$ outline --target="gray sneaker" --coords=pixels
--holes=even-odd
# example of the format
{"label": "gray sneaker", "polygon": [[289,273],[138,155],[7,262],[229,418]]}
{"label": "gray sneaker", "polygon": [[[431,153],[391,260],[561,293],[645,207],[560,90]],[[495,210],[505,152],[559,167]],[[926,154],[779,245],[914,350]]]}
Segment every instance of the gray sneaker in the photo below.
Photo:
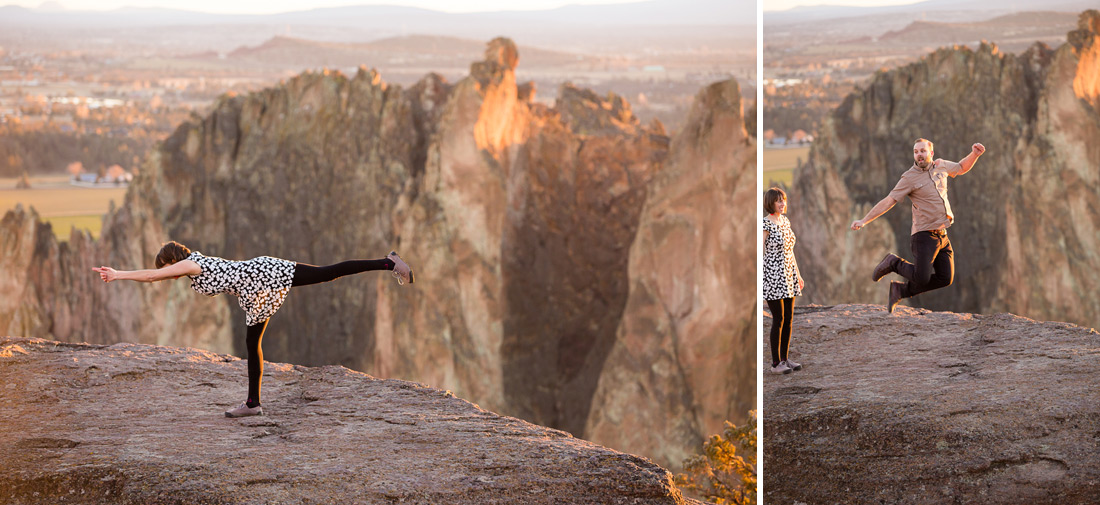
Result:
{"label": "gray sneaker", "polygon": [[413,272],[410,266],[400,258],[400,257],[394,250],[386,257],[389,259],[395,263],[395,264],[392,274],[397,280],[400,286],[407,282],[411,284],[415,282]]}
{"label": "gray sneaker", "polygon": [[262,406],[258,405],[255,407],[248,407],[247,402],[243,402],[237,407],[225,412],[226,417],[232,418],[263,415]]}
{"label": "gray sneaker", "polygon": [[791,370],[798,371],[802,369],[802,365],[788,358],[786,362],[788,366]]}
{"label": "gray sneaker", "polygon": [[771,372],[779,374],[788,374],[792,372],[792,369],[788,365],[786,361],[781,361],[778,365],[771,367]]}

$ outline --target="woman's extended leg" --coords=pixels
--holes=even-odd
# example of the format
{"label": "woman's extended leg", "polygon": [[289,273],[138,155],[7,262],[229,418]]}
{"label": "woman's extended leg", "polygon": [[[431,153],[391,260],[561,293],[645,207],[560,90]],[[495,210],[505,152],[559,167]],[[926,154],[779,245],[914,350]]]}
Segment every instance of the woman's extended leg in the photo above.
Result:
{"label": "woman's extended leg", "polygon": [[318,266],[301,263],[296,263],[292,286],[302,286],[332,281],[339,277],[375,270],[393,270],[394,262],[387,258],[376,260],[352,260],[326,266]]}
{"label": "woman's extended leg", "polygon": [[374,260],[352,260],[326,266],[318,266],[302,263],[296,264],[292,286],[302,286],[330,281],[343,276],[361,273],[366,271],[381,270],[394,271],[399,278],[405,282],[413,282],[412,272],[408,266],[394,251],[385,258]]}

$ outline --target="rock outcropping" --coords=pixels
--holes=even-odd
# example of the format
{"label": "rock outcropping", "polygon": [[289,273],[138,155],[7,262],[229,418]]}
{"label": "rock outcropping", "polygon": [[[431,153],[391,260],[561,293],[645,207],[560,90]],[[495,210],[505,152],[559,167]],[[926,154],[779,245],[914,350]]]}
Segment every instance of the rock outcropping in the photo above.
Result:
{"label": "rock outcropping", "polygon": [[815,303],[886,302],[886,286],[869,281],[871,270],[887,251],[909,257],[910,213],[908,199],[858,233],[847,227],[890,191],[902,173],[912,165],[911,147],[919,136],[934,141],[936,156],[957,161],[969,153],[972,142],[982,142],[988,150],[971,172],[949,182],[949,194],[956,221],[949,231],[955,253],[955,285],[908,302],[932,309],[983,313],[1005,311],[1045,320],[1063,320],[1096,327],[1100,319],[1100,276],[1100,210],[1096,203],[1100,188],[1100,59],[1100,12],[1093,10],[1081,14],[1078,29],[1068,34],[1068,42],[1054,51],[1040,44],[1019,55],[1001,54],[994,45],[984,44],[976,50],[961,48],[941,49],[909,66],[878,74],[866,88],[848,97],[826,122],[805,166],[799,167],[791,196],[791,221],[800,241],[796,251],[807,284],[806,299]]}
{"label": "rock outcropping", "polygon": [[[686,123],[691,126],[673,140],[671,166],[660,173],[653,184],[630,255],[630,293],[585,431],[597,440],[613,440],[663,461],[675,461],[681,453],[675,440],[692,438],[692,433],[718,433],[712,428],[755,409],[755,370],[737,364],[755,361],[755,319],[744,315],[756,313],[756,299],[744,290],[755,285],[755,268],[745,268],[755,260],[755,251],[743,241],[754,234],[754,223],[745,217],[755,199],[755,148],[743,125],[739,91],[733,80],[708,87],[700,93]],[[632,432],[637,426],[664,426],[657,435]]]}
{"label": "rock outcropping", "polygon": [[102,284],[89,268],[103,264],[125,269],[149,268],[162,241],[176,239],[205,254],[242,259],[266,254],[319,265],[357,257],[380,257],[395,248],[417,269],[417,283],[399,288],[388,275],[363,275],[294,290],[269,326],[263,342],[266,359],[307,365],[338,364],[379,376],[408,379],[451,390],[485,407],[676,466],[727,420],[742,422],[754,403],[752,271],[753,232],[734,217],[751,215],[755,146],[744,130],[739,87],[731,80],[704,88],[682,134],[671,140],[660,125],[641,125],[624,99],[563,85],[554,108],[535,102],[533,86],[514,82],[519,53],[510,40],[496,39],[465,79],[452,84],[433,74],[408,89],[387,85],[376,72],[362,69],[353,78],[330,72],[307,73],[260,93],[219,99],[210,114],[183,124],[147,162],[121,207],[107,215],[99,242],[78,234],[59,244],[30,211],[9,212],[0,226],[0,266],[13,274],[0,282],[7,295],[0,303],[0,329],[10,334],[95,343],[133,342],[190,347],[243,355],[243,315],[229,296],[210,299],[193,294],[185,282]]}
{"label": "rock outcropping", "polygon": [[1094,330],[1065,323],[1039,322],[1009,314],[975,315],[899,307],[891,316],[879,305],[797,306],[794,311],[791,356],[805,368],[790,375],[767,374],[764,381],[764,466],[766,503],[987,504],[1094,504],[1100,489],[1100,453],[1096,449],[1100,420],[1096,372],[1100,364],[1100,335]]}
{"label": "rock outcropping", "polygon": [[346,503],[576,503],[669,504],[699,503],[682,497],[667,471],[644,459],[603,448],[560,432],[489,412],[446,391],[398,380],[381,380],[337,366],[314,368],[273,363],[267,366],[265,416],[229,420],[220,413],[245,394],[245,363],[235,357],[196,350],[133,344],[97,345],[64,343],[34,339],[0,338],[0,476],[0,501],[13,504],[102,503],[181,504]]}

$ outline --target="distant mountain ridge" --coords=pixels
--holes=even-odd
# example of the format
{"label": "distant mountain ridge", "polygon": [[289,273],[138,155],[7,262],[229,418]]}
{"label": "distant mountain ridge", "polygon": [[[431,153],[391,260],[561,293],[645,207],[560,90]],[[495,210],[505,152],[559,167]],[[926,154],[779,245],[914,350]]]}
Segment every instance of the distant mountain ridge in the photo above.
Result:
{"label": "distant mountain ridge", "polygon": [[128,8],[109,11],[45,11],[9,5],[0,8],[0,45],[17,44],[45,37],[50,41],[75,41],[84,48],[95,49],[105,44],[170,50],[176,54],[192,54],[210,50],[225,54],[243,45],[258,45],[278,34],[319,41],[364,43],[389,37],[425,34],[483,40],[505,35],[521,42],[527,47],[541,47],[585,53],[616,54],[650,46],[666,50],[703,47],[755,47],[755,3],[750,0],[691,0],[683,4],[665,0],[652,0],[625,4],[569,6],[551,10],[450,13],[409,7],[365,5],[316,9],[264,15],[235,15],[203,13],[173,9]]}
{"label": "distant mountain ridge", "polygon": [[[949,22],[974,22],[1023,11],[1052,11],[1077,13],[1097,6],[1095,0],[1020,0],[1007,3],[992,3],[987,0],[928,0],[911,4],[870,7],[831,5],[800,6],[780,11],[764,11],[763,18],[765,26],[771,26],[845,18],[894,14],[900,15],[924,13],[934,21]],[[967,18],[963,19],[956,16],[966,12]]]}
{"label": "distant mountain ridge", "polygon": [[[484,53],[484,42],[457,37],[422,35],[410,35],[386,38],[366,43],[347,43],[318,41],[286,36],[276,36],[257,46],[242,46],[225,55],[225,60],[277,65],[295,65],[307,68],[322,66],[333,67],[356,67],[366,61],[377,61],[382,58],[391,59],[413,59],[427,67],[441,66],[456,60],[472,60]],[[524,51],[523,59],[528,65],[554,66],[599,59],[579,54],[530,48]],[[218,53],[201,53],[191,57],[202,59],[218,58]]]}
{"label": "distant mountain ridge", "polygon": [[12,5],[0,6],[0,26],[20,25],[79,26],[94,25],[98,26],[173,25],[240,23],[259,24],[282,24],[287,23],[361,27],[366,28],[389,27],[396,23],[404,23],[419,29],[430,28],[442,29],[459,23],[479,25],[511,22],[559,25],[591,24],[605,26],[645,25],[755,25],[755,2],[751,0],[649,0],[622,4],[590,5],[569,5],[549,10],[450,13],[414,7],[387,5],[365,5],[321,8],[273,14],[253,15],[203,13],[181,9],[129,7],[106,11],[52,10],[33,9]]}
{"label": "distant mountain ridge", "polygon": [[[1055,46],[1065,40],[1065,33],[1076,26],[1078,18],[1077,13],[1049,12],[1030,12],[1010,14],[976,22],[935,21],[917,20],[898,30],[891,30],[877,37],[878,43],[921,44],[939,46],[955,44],[969,44],[984,40],[995,42],[1002,50],[1023,49],[1038,40]],[[847,42],[854,43],[870,41],[873,37],[867,36]]]}

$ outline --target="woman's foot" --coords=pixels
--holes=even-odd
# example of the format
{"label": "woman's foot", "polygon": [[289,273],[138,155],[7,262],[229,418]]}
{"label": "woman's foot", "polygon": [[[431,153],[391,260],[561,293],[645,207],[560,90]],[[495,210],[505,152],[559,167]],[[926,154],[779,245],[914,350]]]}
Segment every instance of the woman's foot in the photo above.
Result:
{"label": "woman's foot", "polygon": [[414,275],[412,270],[407,263],[403,261],[397,253],[393,250],[386,258],[394,262],[394,266],[392,274],[398,281],[399,285],[402,285],[407,282],[412,284],[414,281]]}
{"label": "woman's foot", "polygon": [[798,371],[802,369],[802,365],[788,358],[786,362],[788,366],[791,370]]}
{"label": "woman's foot", "polygon": [[230,418],[263,415],[262,406],[257,404],[255,407],[248,407],[247,402],[243,402],[237,407],[225,412],[225,416]]}
{"label": "woman's foot", "polygon": [[788,374],[792,372],[792,369],[788,365],[786,361],[781,361],[780,363],[771,367],[771,372],[779,374]]}

